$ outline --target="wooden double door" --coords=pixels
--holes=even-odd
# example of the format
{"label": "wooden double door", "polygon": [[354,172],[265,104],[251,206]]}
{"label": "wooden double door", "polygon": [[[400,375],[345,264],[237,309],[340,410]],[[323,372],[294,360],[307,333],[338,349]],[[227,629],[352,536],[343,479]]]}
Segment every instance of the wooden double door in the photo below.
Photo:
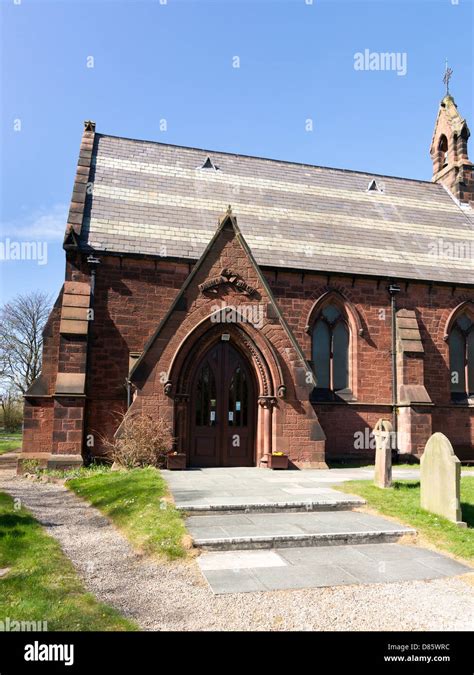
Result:
{"label": "wooden double door", "polygon": [[227,341],[221,341],[210,348],[195,369],[191,390],[190,429],[190,453],[189,462],[191,466],[253,466],[255,462],[254,452],[256,415],[256,393],[252,374],[245,358]]}

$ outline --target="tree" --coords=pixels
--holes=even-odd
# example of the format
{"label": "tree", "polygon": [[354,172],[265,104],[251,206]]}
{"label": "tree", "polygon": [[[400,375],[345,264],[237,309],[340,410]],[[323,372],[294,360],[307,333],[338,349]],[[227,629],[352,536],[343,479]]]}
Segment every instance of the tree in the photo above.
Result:
{"label": "tree", "polygon": [[0,425],[8,432],[12,432],[17,431],[19,427],[21,427],[23,415],[23,402],[17,391],[12,388],[10,390],[0,391]]}
{"label": "tree", "polygon": [[7,383],[17,392],[24,394],[39,374],[41,369],[42,345],[42,332],[50,312],[51,300],[47,294],[40,292],[33,292],[27,295],[16,296],[12,301],[5,304],[0,311],[0,379]]}

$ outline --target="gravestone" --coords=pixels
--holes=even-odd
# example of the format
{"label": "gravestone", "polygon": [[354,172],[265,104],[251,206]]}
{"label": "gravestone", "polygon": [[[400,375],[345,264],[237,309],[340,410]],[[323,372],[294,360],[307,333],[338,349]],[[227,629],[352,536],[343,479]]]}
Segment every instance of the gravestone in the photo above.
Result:
{"label": "gravestone", "polygon": [[460,504],[460,488],[461,464],[454,452],[449,439],[443,434],[438,432],[432,435],[426,444],[421,460],[421,495],[420,504],[422,508],[444,517],[462,527],[467,526],[462,521],[462,516]]}
{"label": "gravestone", "polygon": [[373,432],[376,442],[375,469],[374,484],[381,488],[386,488],[391,487],[392,481],[392,460],[391,453],[392,425],[389,420],[380,418],[375,425]]}

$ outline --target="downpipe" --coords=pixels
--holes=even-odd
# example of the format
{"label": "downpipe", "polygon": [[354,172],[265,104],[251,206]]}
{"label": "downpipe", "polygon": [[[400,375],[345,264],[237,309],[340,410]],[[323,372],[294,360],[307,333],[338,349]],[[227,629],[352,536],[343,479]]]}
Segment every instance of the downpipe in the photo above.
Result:
{"label": "downpipe", "polygon": [[396,302],[396,296],[401,290],[397,284],[389,284],[388,291],[390,296],[391,316],[391,357],[392,401],[392,419],[393,437],[394,441],[391,445],[392,449],[392,453],[398,453],[398,392],[397,369],[396,338],[396,313],[397,309]]}

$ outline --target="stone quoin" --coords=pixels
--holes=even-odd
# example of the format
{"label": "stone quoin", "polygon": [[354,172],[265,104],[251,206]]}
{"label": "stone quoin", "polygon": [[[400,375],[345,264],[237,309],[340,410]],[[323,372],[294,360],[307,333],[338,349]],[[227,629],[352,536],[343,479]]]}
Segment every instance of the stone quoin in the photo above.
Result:
{"label": "stone quoin", "polygon": [[19,462],[32,457],[49,466],[71,466],[105,454],[104,439],[114,438],[122,414],[144,413],[167,420],[189,466],[266,466],[270,453],[283,452],[296,467],[326,467],[326,460],[348,458],[375,459],[371,432],[379,418],[389,419],[401,454],[420,456],[431,433],[445,432],[460,459],[474,459],[474,285],[472,257],[456,253],[472,250],[474,217],[474,170],[467,153],[469,129],[449,94],[441,101],[430,152],[433,163],[432,181],[404,179],[97,134],[94,121],[85,123],[64,242],[66,278],[45,328],[42,372],[25,396],[23,447]]}

